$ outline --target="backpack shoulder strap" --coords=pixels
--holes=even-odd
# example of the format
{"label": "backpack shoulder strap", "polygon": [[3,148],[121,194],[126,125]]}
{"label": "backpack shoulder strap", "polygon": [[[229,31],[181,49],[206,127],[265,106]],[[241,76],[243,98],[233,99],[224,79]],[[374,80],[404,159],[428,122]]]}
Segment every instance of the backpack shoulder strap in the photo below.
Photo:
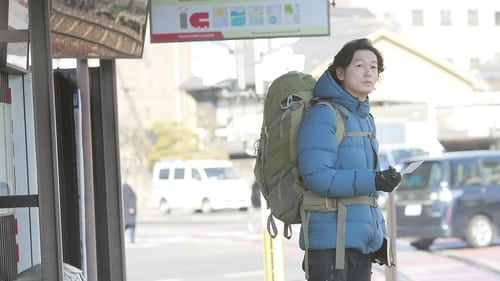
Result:
{"label": "backpack shoulder strap", "polygon": [[[336,136],[338,146],[342,142],[343,138],[347,136],[352,137],[365,137],[374,138],[376,137],[375,133],[371,132],[363,131],[346,131],[345,125],[349,116],[349,112],[347,108],[340,104],[334,102],[323,100],[319,100],[316,104],[324,104],[328,106],[334,112],[336,120],[337,125],[337,129]],[[373,118],[371,114],[370,112],[370,117]]]}
{"label": "backpack shoulder strap", "polygon": [[337,129],[336,134],[337,143],[339,146],[345,136],[346,135],[345,124],[349,115],[349,111],[343,106],[337,103],[328,101],[326,101],[322,100],[317,103],[320,104],[324,104],[328,106],[333,112],[334,113],[337,125]]}

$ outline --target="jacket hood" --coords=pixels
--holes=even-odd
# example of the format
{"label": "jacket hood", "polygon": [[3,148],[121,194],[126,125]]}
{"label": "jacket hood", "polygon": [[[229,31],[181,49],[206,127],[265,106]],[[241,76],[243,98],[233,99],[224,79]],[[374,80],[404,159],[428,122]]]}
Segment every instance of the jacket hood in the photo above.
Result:
{"label": "jacket hood", "polygon": [[325,71],[316,83],[313,96],[329,100],[342,105],[347,108],[351,112],[358,112],[362,116],[367,116],[370,112],[370,106],[368,97],[363,101],[361,101],[346,91],[334,80],[329,71]]}

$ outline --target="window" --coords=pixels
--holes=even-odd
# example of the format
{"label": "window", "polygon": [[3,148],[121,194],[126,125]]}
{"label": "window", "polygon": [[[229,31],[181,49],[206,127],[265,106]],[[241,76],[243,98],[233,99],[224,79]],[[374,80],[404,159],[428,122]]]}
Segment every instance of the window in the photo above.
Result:
{"label": "window", "polygon": [[401,183],[398,188],[401,190],[423,190],[428,189],[434,186],[438,186],[443,180],[443,166],[441,162],[424,162],[421,166],[416,169],[413,173],[405,175],[402,179]]}
{"label": "window", "polygon": [[201,177],[200,172],[196,169],[191,169],[192,179],[201,181],[202,178]]}
{"label": "window", "polygon": [[452,24],[451,11],[449,10],[441,10],[440,14],[440,18],[441,26],[450,26]]}
{"label": "window", "polygon": [[479,167],[477,161],[474,159],[464,159],[466,160],[461,160],[453,163],[454,185],[457,186],[463,186],[480,185],[481,181]]}
{"label": "window", "polygon": [[168,169],[160,169],[159,175],[159,179],[167,179],[169,178],[169,174],[170,170]]}
{"label": "window", "polygon": [[184,168],[176,168],[174,171],[174,179],[182,179],[180,180],[184,179]]}
{"label": "window", "polygon": [[436,162],[431,166],[430,181],[430,186],[440,186],[440,185],[443,180],[443,168],[441,163]]}
{"label": "window", "polygon": [[478,11],[474,9],[470,9],[468,10],[467,19],[468,23],[467,21],[468,26],[478,26],[479,22],[478,13]]}
{"label": "window", "polygon": [[485,184],[486,185],[500,185],[500,159],[496,159],[492,160],[487,160],[483,162],[482,168]]}
{"label": "window", "polygon": [[209,179],[222,180],[231,179],[235,179],[239,178],[239,176],[235,169],[228,167],[222,167],[218,168],[206,168],[204,169],[208,178]]}
{"label": "window", "polygon": [[412,25],[417,26],[422,26],[424,25],[423,18],[423,11],[421,10],[412,10]]}

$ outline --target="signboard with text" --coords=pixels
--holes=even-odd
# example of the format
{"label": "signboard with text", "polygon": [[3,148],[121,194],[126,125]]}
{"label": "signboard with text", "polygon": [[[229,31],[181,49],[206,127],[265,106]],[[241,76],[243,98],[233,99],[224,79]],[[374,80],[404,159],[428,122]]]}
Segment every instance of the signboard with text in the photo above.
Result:
{"label": "signboard with text", "polygon": [[172,42],[218,40],[287,37],[314,36],[329,36],[329,1],[293,0],[277,0],[273,1],[265,0],[261,1],[257,0],[250,1],[230,0],[207,1],[203,0],[151,0],[151,43]]}

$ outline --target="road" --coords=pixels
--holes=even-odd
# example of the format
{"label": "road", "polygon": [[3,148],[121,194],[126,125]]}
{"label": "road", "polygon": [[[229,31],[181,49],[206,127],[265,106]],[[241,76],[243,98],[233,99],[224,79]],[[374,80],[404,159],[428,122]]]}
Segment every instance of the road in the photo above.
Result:
{"label": "road", "polygon": [[[249,212],[229,211],[205,214],[183,212],[173,213],[167,216],[151,216],[140,221],[137,227],[137,244],[126,243],[127,281],[244,281],[265,280],[263,234],[261,227],[261,214],[259,210],[250,210]],[[500,267],[497,261],[500,256],[500,241],[491,247],[480,249],[472,249],[456,239],[440,239],[432,246],[430,251],[417,251],[406,241],[397,239],[398,280],[403,281],[462,280],[476,280],[487,281],[500,280]],[[298,232],[296,228],[292,239],[283,241],[283,254],[285,258],[285,276],[287,281],[304,281],[304,275],[300,267],[303,253],[297,247]],[[385,280],[384,268],[374,265],[373,281]]]}
{"label": "road", "polygon": [[[247,212],[233,211],[227,211],[209,214],[173,213],[167,216],[157,217],[154,222],[148,222],[137,224],[137,243],[132,244],[126,243],[127,281],[179,281],[200,280],[209,281],[234,280],[241,281],[264,280],[263,239],[260,211],[251,210]],[[286,241],[287,246],[285,250],[291,258],[287,260],[286,269],[287,280],[294,281],[304,280],[300,266],[302,253],[297,249],[296,242]]]}

